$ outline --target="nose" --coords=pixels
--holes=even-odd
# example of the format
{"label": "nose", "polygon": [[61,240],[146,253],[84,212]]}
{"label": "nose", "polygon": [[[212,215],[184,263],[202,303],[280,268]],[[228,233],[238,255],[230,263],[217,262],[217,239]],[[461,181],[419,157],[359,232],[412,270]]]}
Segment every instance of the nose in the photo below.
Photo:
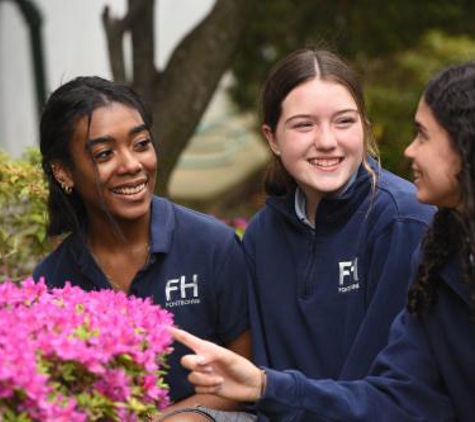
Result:
{"label": "nose", "polygon": [[123,150],[120,154],[120,162],[118,172],[125,174],[129,173],[132,174],[136,174],[142,170],[142,165],[140,161],[136,155],[131,151],[127,150]]}
{"label": "nose", "polygon": [[406,158],[413,159],[414,155],[414,147],[415,141],[412,141],[406,148],[404,151],[404,154]]}
{"label": "nose", "polygon": [[336,137],[334,133],[330,127],[321,127],[320,131],[316,131],[314,142],[315,145],[318,150],[328,151],[333,149],[337,146],[337,142]]}

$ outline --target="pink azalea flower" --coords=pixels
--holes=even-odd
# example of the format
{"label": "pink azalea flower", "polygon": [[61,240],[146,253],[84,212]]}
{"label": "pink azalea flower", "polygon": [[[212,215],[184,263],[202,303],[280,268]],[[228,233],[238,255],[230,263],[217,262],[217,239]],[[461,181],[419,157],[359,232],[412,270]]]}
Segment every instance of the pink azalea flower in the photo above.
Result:
{"label": "pink azalea flower", "polygon": [[[158,371],[165,355],[171,352],[171,338],[166,328],[174,323],[172,315],[155,305],[149,300],[143,300],[112,291],[86,292],[68,283],[63,289],[48,290],[43,281],[36,283],[29,278],[20,287],[10,282],[0,283],[0,353],[2,360],[0,367],[0,421],[6,408],[18,415],[25,411],[31,420],[39,420],[49,422],[79,422],[101,420],[112,410],[119,421],[138,421],[169,405],[168,391]],[[131,406],[132,401],[144,406]]]}

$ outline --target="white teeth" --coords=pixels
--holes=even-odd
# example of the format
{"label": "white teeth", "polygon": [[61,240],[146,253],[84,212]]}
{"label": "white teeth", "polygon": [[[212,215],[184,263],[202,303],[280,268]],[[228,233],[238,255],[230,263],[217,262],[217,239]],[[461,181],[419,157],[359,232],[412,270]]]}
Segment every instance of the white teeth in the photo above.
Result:
{"label": "white teeth", "polygon": [[310,161],[311,164],[316,166],[323,167],[329,167],[337,165],[340,161],[340,158],[334,158],[330,159],[315,159]]}
{"label": "white teeth", "polygon": [[133,187],[124,187],[113,189],[112,191],[117,194],[128,195],[132,195],[138,193],[144,189],[145,189],[146,183],[142,183]]}

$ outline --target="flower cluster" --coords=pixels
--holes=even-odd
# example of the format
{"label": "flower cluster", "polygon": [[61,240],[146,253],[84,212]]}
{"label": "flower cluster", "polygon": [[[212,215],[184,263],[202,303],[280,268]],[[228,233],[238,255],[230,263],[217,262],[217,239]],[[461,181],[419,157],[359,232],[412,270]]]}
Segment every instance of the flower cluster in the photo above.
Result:
{"label": "flower cluster", "polygon": [[43,282],[36,284],[29,278],[20,287],[10,282],[0,283],[0,421],[31,421],[38,420],[51,422],[116,421],[137,421],[158,415],[160,410],[169,404],[168,389],[163,380],[164,357],[171,351],[171,337],[166,327],[172,325],[172,316],[149,301],[131,297],[110,290],[87,292],[68,284],[65,288],[49,291]]}

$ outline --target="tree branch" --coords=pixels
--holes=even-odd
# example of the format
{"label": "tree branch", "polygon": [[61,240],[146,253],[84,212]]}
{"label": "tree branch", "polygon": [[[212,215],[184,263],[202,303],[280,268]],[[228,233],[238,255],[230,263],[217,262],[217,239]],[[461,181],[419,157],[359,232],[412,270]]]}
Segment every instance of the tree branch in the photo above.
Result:
{"label": "tree branch", "polygon": [[186,146],[201,118],[222,76],[229,66],[235,54],[246,25],[250,18],[254,5],[254,0],[217,0],[214,7],[207,17],[183,39],[174,51],[163,73],[156,80],[154,118],[156,125],[156,139],[161,139],[161,149],[167,153],[160,157],[159,179],[162,189],[166,187],[170,175],[182,151]]}
{"label": "tree branch", "polygon": [[126,79],[125,74],[124,58],[123,54],[122,41],[124,29],[122,27],[121,20],[110,17],[110,11],[109,6],[105,6],[102,15],[102,20],[105,31],[108,48],[108,54],[112,75],[114,80],[120,82],[125,82]]}
{"label": "tree branch", "polygon": [[132,36],[133,73],[133,86],[149,104],[153,104],[153,115],[155,123],[154,137],[160,140],[160,158],[158,185],[159,192],[166,193],[170,175],[178,160],[179,156],[193,134],[221,78],[233,59],[246,25],[250,19],[255,0],[217,0],[212,10],[180,43],[173,53],[168,64],[163,72],[159,74],[154,65],[154,33],[153,29],[154,0],[128,0],[129,10],[122,19],[114,19],[109,16],[109,8],[104,8],[103,19],[109,47],[109,56],[112,70],[115,80],[125,82],[124,60],[122,46],[123,34],[130,29]]}
{"label": "tree branch", "polygon": [[126,82],[123,48],[123,35],[128,30],[136,23],[141,16],[144,8],[148,7],[149,2],[153,4],[153,0],[130,0],[127,14],[122,18],[113,18],[110,14],[110,9],[108,5],[104,7],[102,15],[102,20],[105,31],[108,48],[108,52],[112,75],[114,80],[120,82]]}
{"label": "tree branch", "polygon": [[155,51],[154,42],[154,0],[142,0],[138,3],[137,0],[129,0],[129,9],[136,16],[140,13],[140,20],[134,19],[129,25],[132,35],[133,77],[133,86],[148,104],[152,104],[154,96],[153,83],[155,76],[154,55]]}

